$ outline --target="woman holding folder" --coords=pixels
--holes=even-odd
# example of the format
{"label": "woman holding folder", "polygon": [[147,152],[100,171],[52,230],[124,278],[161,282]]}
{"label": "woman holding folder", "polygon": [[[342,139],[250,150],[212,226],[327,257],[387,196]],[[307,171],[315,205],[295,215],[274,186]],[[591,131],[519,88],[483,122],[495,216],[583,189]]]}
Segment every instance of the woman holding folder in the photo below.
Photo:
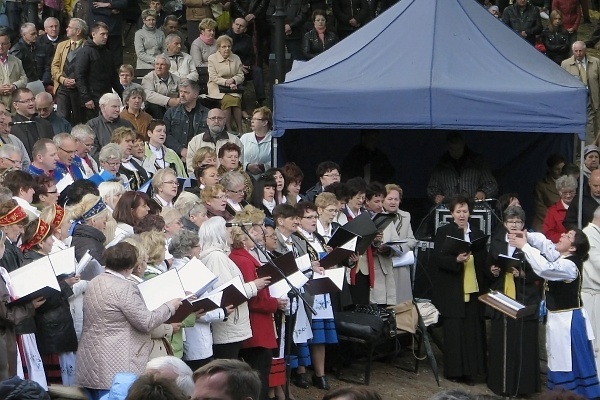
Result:
{"label": "woman holding folder", "polygon": [[484,237],[483,232],[470,224],[469,219],[473,205],[471,199],[458,195],[452,199],[449,205],[453,221],[437,229],[435,237],[435,264],[437,268],[437,275],[434,283],[433,302],[440,312],[443,319],[444,345],[444,376],[450,380],[459,381],[472,385],[478,376],[485,374],[485,329],[477,298],[482,284],[486,253],[485,245],[474,252],[469,251],[457,253],[453,251],[446,252],[442,251],[445,242],[451,237],[471,242]]}
{"label": "woman holding folder", "polygon": [[[489,369],[487,385],[496,395],[519,396],[540,392],[540,374],[538,336],[539,312],[517,320],[508,317],[506,334],[507,345],[504,349],[504,319],[501,312],[488,308],[491,319],[491,337],[488,351],[489,357]],[[486,263],[492,282],[491,287],[524,305],[539,305],[542,297],[543,280],[536,275],[531,266],[524,258],[523,252],[508,243],[508,235],[523,230],[526,215],[520,206],[509,206],[503,212],[504,224],[496,229],[492,239]],[[504,385],[504,354],[506,354],[506,385]]]}

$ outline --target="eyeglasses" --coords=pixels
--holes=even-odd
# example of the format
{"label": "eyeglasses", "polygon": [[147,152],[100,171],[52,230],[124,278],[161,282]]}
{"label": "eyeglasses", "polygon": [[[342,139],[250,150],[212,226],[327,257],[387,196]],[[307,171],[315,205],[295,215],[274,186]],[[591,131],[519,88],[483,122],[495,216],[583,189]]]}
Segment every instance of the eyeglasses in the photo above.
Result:
{"label": "eyeglasses", "polygon": [[512,220],[504,222],[508,225],[517,225],[515,226],[523,225],[523,221],[519,220]]}
{"label": "eyeglasses", "polygon": [[20,160],[14,160],[10,158],[6,157],[2,157],[2,158],[12,162],[14,164],[20,164],[23,162]]}
{"label": "eyeglasses", "polygon": [[51,110],[53,108],[51,107],[41,107],[37,108],[36,106],[36,110],[39,112],[47,112]]}
{"label": "eyeglasses", "polygon": [[323,176],[333,178],[340,178],[341,176],[341,174],[337,173],[325,173],[327,174],[323,174]]}
{"label": "eyeglasses", "polygon": [[178,181],[166,181],[162,182],[163,184],[174,185],[178,185]]}
{"label": "eyeglasses", "polygon": [[208,117],[207,119],[211,121],[222,121],[226,119],[223,117]]}
{"label": "eyeglasses", "polygon": [[324,211],[331,213],[338,212],[339,210],[335,208],[325,208]]}
{"label": "eyeglasses", "polygon": [[303,216],[302,219],[306,219],[310,220],[311,219],[315,220],[319,218],[318,217],[317,215],[312,215],[314,216]]}
{"label": "eyeglasses", "polygon": [[121,162],[105,162],[105,164],[112,168],[119,167],[121,164]]}
{"label": "eyeglasses", "polygon": [[227,190],[227,192],[228,192],[240,195],[245,193],[245,190],[243,189],[235,191],[233,190]]}
{"label": "eyeglasses", "polygon": [[224,200],[228,198],[223,194],[220,195],[212,197],[215,199],[222,200]]}
{"label": "eyeglasses", "polygon": [[565,196],[572,197],[577,193],[574,191],[566,191],[564,192],[560,192],[560,194]]}
{"label": "eyeglasses", "polygon": [[68,154],[71,155],[75,153],[75,150],[69,151],[70,150],[65,150],[65,149],[59,146],[58,148]]}
{"label": "eyeglasses", "polygon": [[268,119],[264,118],[256,118],[254,117],[250,119],[253,121],[265,121]]}
{"label": "eyeglasses", "polygon": [[28,98],[30,99],[21,100],[17,100],[14,102],[19,103],[34,103],[35,101],[35,99],[33,98]]}

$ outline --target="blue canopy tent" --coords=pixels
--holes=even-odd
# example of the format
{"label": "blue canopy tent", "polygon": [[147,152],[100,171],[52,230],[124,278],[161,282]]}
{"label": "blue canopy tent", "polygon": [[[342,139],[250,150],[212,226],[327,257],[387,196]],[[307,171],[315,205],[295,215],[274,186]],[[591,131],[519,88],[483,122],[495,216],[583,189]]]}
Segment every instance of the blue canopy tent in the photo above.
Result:
{"label": "blue canopy tent", "polygon": [[439,130],[472,131],[466,135],[468,144],[487,158],[496,174],[502,191],[515,191],[525,197],[526,209],[532,210],[531,192],[536,180],[544,175],[545,156],[555,151],[571,157],[573,144],[573,133],[583,140],[585,136],[587,91],[583,84],[539,52],[473,0],[402,0],[371,22],[329,50],[309,61],[296,66],[286,75],[286,82],[273,87],[275,137],[274,158],[297,162],[307,175],[306,182],[314,178],[311,174],[317,162],[328,159],[340,162],[342,157],[357,140],[359,129],[380,129],[386,143],[381,148],[396,165],[396,178],[405,190],[405,197],[424,197],[427,181],[436,159],[445,146]]}
{"label": "blue canopy tent", "polygon": [[473,0],[402,0],[356,33],[310,61],[300,65],[287,74],[285,83],[274,86],[274,127],[279,137],[288,129],[441,129],[516,132],[575,133],[583,140],[585,130],[587,91],[580,81],[567,73],[523,40]]}

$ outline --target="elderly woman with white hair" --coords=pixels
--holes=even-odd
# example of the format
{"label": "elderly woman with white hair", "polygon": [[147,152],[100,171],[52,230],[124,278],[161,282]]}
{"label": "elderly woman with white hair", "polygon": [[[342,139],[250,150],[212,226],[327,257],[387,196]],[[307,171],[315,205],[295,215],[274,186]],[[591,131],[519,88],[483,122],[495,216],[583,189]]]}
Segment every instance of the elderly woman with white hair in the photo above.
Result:
{"label": "elderly woman with white hair", "polygon": [[165,168],[157,171],[155,175],[152,178],[151,183],[154,194],[152,198],[153,202],[157,205],[160,210],[167,207],[173,207],[173,201],[177,195],[178,187],[179,186],[176,173],[172,168]]}
{"label": "elderly woman with white hair", "polygon": [[100,166],[100,174],[106,171],[112,175],[113,177],[117,179],[127,188],[129,187],[129,183],[124,175],[122,175],[118,172],[121,166],[122,158],[122,151],[119,145],[115,143],[109,143],[102,148],[98,157]]}
{"label": "elderly woman with white hair", "polygon": [[183,191],[174,203],[175,208],[179,210],[182,216],[181,220],[184,228],[197,233],[199,228],[203,222],[207,220],[207,210],[205,205],[201,203],[199,197],[191,193]]}
{"label": "elderly woman with white hair", "polygon": [[566,233],[567,231],[563,224],[568,209],[573,200],[577,190],[577,181],[571,176],[566,175],[558,178],[555,184],[560,197],[558,201],[548,208],[546,215],[544,219],[542,231],[545,236],[554,243],[558,243],[562,234]]}
{"label": "elderly woman with white hair", "polygon": [[179,358],[172,356],[165,356],[152,359],[147,363],[145,373],[152,375],[156,378],[164,378],[175,383],[179,389],[191,398],[194,390],[193,371],[188,365]]}
{"label": "elderly woman with white hair", "polygon": [[232,215],[236,215],[236,213],[242,211],[249,203],[244,198],[246,193],[245,188],[246,181],[244,175],[236,171],[229,171],[222,175],[220,183],[224,188],[227,199],[226,211]]}
{"label": "elderly woman with white hair", "polygon": [[[230,250],[228,233],[225,226],[225,220],[221,217],[215,216],[203,223],[199,230],[200,243],[203,247],[199,259],[219,278],[213,285],[217,287],[236,277],[244,281],[244,277],[238,267],[228,256]],[[213,350],[215,358],[222,358],[237,359],[243,341],[253,336],[250,324],[248,304],[244,303],[235,308],[233,318],[227,318],[223,321],[213,324]],[[270,277],[256,279],[245,283],[244,288],[248,298],[255,297],[259,291],[268,285]]]}
{"label": "elderly woman with white hair", "polygon": [[76,141],[76,145],[75,156],[73,160],[73,164],[76,164],[85,174],[88,178],[90,177],[99,171],[97,162],[89,154],[94,149],[95,133],[88,125],[82,124],[77,124],[71,130],[71,135]]}

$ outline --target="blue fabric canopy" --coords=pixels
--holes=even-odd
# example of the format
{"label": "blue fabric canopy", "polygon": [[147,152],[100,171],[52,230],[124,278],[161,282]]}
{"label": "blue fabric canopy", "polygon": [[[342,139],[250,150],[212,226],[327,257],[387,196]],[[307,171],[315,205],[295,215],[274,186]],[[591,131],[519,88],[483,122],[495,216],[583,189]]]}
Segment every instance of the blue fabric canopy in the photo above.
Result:
{"label": "blue fabric canopy", "polygon": [[280,137],[286,129],[443,129],[520,132],[575,133],[583,140],[585,136],[587,91],[583,84],[539,52],[473,0],[402,0],[371,22],[329,50],[309,61],[300,65],[287,74],[285,83],[274,86],[274,128]]}

